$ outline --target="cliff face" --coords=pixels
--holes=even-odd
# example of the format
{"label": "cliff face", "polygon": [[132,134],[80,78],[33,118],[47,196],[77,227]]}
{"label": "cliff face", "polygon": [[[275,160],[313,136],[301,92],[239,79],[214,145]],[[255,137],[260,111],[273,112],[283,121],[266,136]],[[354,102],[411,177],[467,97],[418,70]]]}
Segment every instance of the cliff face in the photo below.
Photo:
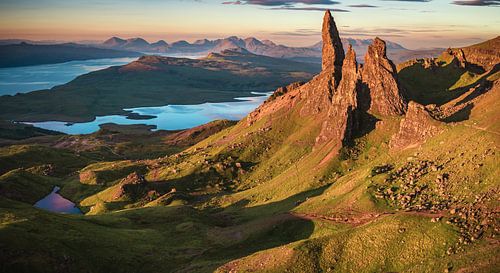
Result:
{"label": "cliff face", "polygon": [[336,147],[338,147],[350,139],[357,124],[358,100],[357,94],[359,91],[359,77],[356,59],[356,54],[350,46],[342,68],[342,78],[332,100],[330,108],[326,119],[323,124],[321,132],[315,141],[318,143],[333,141]]}
{"label": "cliff face", "polygon": [[395,65],[387,58],[386,51],[386,45],[384,41],[378,38],[376,38],[371,46],[369,46],[368,51],[365,57],[365,64],[362,70],[362,81],[364,86],[363,90],[365,97],[369,97],[369,101],[362,102],[374,113],[384,115],[400,115],[404,114],[406,106],[397,77],[397,71]]}
{"label": "cliff face", "polygon": [[323,60],[323,70],[310,81],[302,85],[292,85],[285,88],[278,89],[273,97],[253,112],[247,118],[247,124],[250,125],[262,118],[268,116],[276,119],[276,113],[281,112],[296,113],[302,118],[312,118],[320,124],[319,132],[315,139],[315,148],[325,147],[330,150],[329,155],[335,155],[342,146],[349,142],[361,121],[362,113],[368,111],[383,115],[403,115],[406,107],[398,81],[394,64],[386,57],[386,42],[376,38],[365,56],[366,64],[362,69],[357,64],[355,51],[350,46],[346,54],[343,50],[342,43],[335,22],[330,12],[326,12],[323,23]]}
{"label": "cliff face", "polygon": [[462,48],[448,49],[448,52],[453,55],[456,56],[460,63],[466,64],[467,63],[476,65],[482,67],[486,71],[493,69],[500,61],[500,35],[495,38],[482,43]]}
{"label": "cliff face", "polygon": [[343,62],[345,55],[341,39],[340,38],[339,33],[334,20],[329,10],[325,14],[323,21],[322,34],[323,45],[322,46],[322,70],[332,70],[335,80],[335,84],[339,83],[341,76],[341,71]]}

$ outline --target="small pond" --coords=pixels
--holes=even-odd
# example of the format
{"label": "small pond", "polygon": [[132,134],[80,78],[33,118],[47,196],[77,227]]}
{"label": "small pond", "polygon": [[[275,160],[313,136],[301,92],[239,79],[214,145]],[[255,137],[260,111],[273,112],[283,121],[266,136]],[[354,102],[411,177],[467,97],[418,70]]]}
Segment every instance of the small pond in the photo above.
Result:
{"label": "small pond", "polygon": [[83,214],[79,208],[75,206],[75,204],[61,196],[58,192],[60,189],[59,187],[55,186],[52,192],[48,195],[34,204],[35,207],[53,212],[59,213],[72,214]]}

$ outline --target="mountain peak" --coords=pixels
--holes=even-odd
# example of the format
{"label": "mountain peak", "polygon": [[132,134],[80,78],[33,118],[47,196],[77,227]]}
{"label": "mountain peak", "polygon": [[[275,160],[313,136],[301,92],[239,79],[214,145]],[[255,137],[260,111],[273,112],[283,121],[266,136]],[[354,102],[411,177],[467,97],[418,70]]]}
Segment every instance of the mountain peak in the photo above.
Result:
{"label": "mountain peak", "polygon": [[137,38],[132,38],[125,40],[129,43],[134,43],[149,44],[147,41],[142,38],[136,37]]}
{"label": "mountain peak", "polygon": [[161,47],[168,46],[168,43],[167,42],[163,40],[159,40],[159,41],[152,43],[151,46],[157,47]]}
{"label": "mountain peak", "polygon": [[329,10],[327,10],[324,17],[323,21],[322,34],[323,45],[322,50],[323,55],[322,58],[322,69],[326,70],[330,68],[337,68],[336,70],[340,71],[345,55],[344,51],[338,30],[334,20]]}
{"label": "mountain peak", "polygon": [[197,45],[204,45],[208,43],[209,43],[211,42],[207,39],[198,39],[200,40],[197,40],[192,44]]}
{"label": "mountain peak", "polygon": [[126,40],[119,38],[115,36],[114,36],[103,42],[104,45],[116,46],[121,45],[127,42],[126,41]]}

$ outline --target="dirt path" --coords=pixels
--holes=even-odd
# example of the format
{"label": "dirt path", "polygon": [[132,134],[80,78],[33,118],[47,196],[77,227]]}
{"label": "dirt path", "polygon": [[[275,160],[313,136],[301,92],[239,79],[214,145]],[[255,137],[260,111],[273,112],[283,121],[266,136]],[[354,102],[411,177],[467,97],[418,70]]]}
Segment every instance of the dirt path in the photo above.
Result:
{"label": "dirt path", "polygon": [[473,125],[465,124],[463,124],[467,127],[482,131],[494,134],[500,136],[500,133],[498,132],[493,131],[489,130],[488,129]]}
{"label": "dirt path", "polygon": [[358,226],[370,223],[382,217],[390,215],[404,215],[402,214],[411,215],[419,215],[425,217],[433,218],[442,217],[446,214],[443,212],[434,213],[429,211],[411,211],[407,212],[394,212],[372,213],[362,213],[351,216],[345,217],[340,216],[336,217],[330,217],[322,215],[312,214],[299,213],[291,212],[290,214],[296,217],[307,220],[318,220],[328,222],[343,224],[349,224],[353,226]]}

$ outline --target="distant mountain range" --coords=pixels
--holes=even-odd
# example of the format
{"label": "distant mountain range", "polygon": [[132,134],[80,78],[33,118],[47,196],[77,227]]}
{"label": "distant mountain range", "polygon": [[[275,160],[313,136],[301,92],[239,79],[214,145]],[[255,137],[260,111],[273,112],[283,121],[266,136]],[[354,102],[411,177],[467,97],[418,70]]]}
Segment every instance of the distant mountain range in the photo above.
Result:
{"label": "distant mountain range", "polygon": [[[7,67],[54,63],[78,60],[132,56],[137,56],[144,54],[190,55],[203,57],[211,53],[219,53],[225,50],[239,48],[245,49],[254,54],[277,58],[289,59],[302,62],[321,63],[322,47],[322,42],[306,47],[293,47],[277,44],[269,40],[261,40],[251,37],[245,39],[234,36],[228,38],[211,40],[205,39],[198,40],[192,43],[183,40],[169,43],[163,40],[151,43],[142,38],[125,39],[113,37],[101,43],[69,43],[59,44],[55,41],[36,41],[17,39],[0,40],[0,54],[2,58],[0,62],[0,67]],[[440,48],[424,50],[409,50],[398,43],[387,41],[388,57],[396,63],[401,63],[411,59],[419,58],[434,57],[438,56],[444,49]],[[354,50],[358,53],[358,61],[362,62],[368,47],[373,41],[372,39],[363,39],[343,38],[342,42],[346,50],[348,43],[352,45]]]}
{"label": "distant mountain range", "polygon": [[[198,40],[192,43],[182,40],[170,44],[163,40],[151,43],[141,38],[121,39],[123,38],[113,37],[95,46],[112,49],[137,51],[149,53],[188,54],[205,55],[212,52],[217,53],[227,49],[242,48],[247,50],[252,53],[271,57],[291,59],[301,61],[321,63],[321,55],[322,41],[309,47],[293,47],[277,44],[269,40],[259,40],[253,37],[243,39],[235,36],[226,38],[213,40],[204,39]],[[440,48],[425,50],[410,50],[397,43],[388,41],[387,47],[389,58],[398,63],[414,58],[434,57],[440,54],[444,49]],[[345,49],[350,43],[358,54],[359,59],[365,55],[367,49],[374,39],[363,39],[343,38],[342,41]]]}

